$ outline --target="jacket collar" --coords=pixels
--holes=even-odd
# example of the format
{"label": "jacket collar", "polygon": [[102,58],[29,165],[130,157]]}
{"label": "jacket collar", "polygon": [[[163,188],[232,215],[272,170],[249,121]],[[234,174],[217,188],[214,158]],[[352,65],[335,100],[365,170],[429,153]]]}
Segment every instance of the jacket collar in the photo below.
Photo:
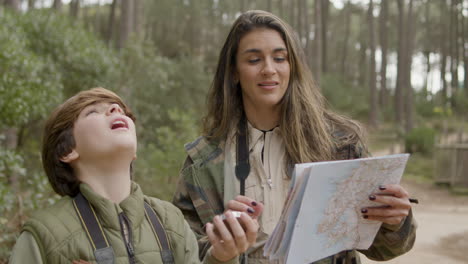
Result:
{"label": "jacket collar", "polygon": [[132,181],[131,188],[131,194],[118,205],[94,192],[89,185],[82,183],[80,185],[80,190],[83,195],[90,203],[96,212],[103,227],[118,230],[120,229],[118,214],[124,212],[130,221],[133,228],[139,226],[143,220],[145,215],[144,210],[144,196],[138,184]]}

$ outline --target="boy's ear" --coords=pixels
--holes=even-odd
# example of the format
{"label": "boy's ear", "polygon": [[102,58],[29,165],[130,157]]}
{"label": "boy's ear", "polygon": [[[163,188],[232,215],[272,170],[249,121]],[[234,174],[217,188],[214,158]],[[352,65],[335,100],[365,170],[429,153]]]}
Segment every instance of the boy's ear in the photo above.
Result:
{"label": "boy's ear", "polygon": [[70,163],[75,160],[78,159],[79,155],[79,154],[74,148],[70,153],[65,156],[60,158],[61,161],[65,163]]}

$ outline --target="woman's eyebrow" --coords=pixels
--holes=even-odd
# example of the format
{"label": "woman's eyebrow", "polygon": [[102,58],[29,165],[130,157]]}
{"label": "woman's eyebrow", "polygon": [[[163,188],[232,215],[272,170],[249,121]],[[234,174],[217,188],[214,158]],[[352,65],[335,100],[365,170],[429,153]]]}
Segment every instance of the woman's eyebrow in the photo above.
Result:
{"label": "woman's eyebrow", "polygon": [[[256,48],[250,48],[252,49],[248,49],[241,53],[244,53],[242,54],[251,53],[261,53],[261,50]],[[278,52],[287,51],[287,49],[283,47],[279,47],[281,48],[276,48],[272,51],[275,53]]]}
{"label": "woman's eyebrow", "polygon": [[253,49],[248,49],[243,52],[243,54],[250,53],[261,53],[261,50],[260,49],[252,48]]}

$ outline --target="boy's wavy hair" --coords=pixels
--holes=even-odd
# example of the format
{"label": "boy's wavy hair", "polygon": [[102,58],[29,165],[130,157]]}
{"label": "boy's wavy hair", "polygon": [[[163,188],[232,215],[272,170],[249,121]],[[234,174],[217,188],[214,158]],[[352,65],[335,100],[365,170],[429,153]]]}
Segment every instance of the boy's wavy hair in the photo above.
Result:
{"label": "boy's wavy hair", "polygon": [[128,106],[124,103],[120,97],[113,92],[100,87],[80,92],[67,100],[56,108],[51,114],[45,124],[42,145],[42,159],[43,167],[48,177],[50,183],[54,191],[61,196],[67,195],[72,197],[77,195],[79,191],[79,182],[70,165],[60,160],[72,151],[75,147],[75,142],[73,134],[73,130],[74,124],[82,110],[87,106],[98,103],[116,103],[121,107],[125,114],[135,121],[135,118]]}

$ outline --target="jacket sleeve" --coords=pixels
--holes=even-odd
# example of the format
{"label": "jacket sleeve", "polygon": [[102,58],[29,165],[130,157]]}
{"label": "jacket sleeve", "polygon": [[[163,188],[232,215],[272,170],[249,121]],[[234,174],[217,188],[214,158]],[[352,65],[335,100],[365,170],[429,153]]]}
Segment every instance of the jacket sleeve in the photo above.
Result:
{"label": "jacket sleeve", "polygon": [[194,202],[191,198],[189,193],[188,188],[191,188],[190,184],[186,180],[186,174],[193,173],[191,166],[193,163],[189,156],[187,158],[181,171],[180,176],[173,199],[172,203],[181,210],[183,214],[185,219],[194,233],[198,242],[199,254],[200,258],[203,259],[207,253],[210,246],[208,239],[204,230],[204,226],[197,212]]}
{"label": "jacket sleeve", "polygon": [[400,225],[391,225],[383,224],[380,229],[370,248],[367,250],[360,250],[360,252],[367,256],[369,259],[381,261],[385,261],[401,255],[409,251],[413,246],[415,241],[417,224],[414,219],[411,210],[409,214]]}
{"label": "jacket sleeve", "polygon": [[18,239],[10,257],[9,263],[11,264],[34,263],[41,264],[43,263],[42,256],[40,249],[35,239],[31,233],[25,231],[21,233]]}

